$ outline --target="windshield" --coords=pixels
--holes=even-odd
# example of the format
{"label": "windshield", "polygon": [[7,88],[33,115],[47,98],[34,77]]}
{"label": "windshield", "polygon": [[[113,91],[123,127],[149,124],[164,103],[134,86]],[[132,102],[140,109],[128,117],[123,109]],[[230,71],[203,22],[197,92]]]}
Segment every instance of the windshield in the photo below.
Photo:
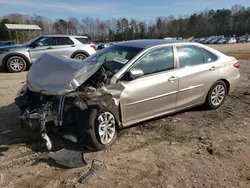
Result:
{"label": "windshield", "polygon": [[144,49],[142,48],[130,47],[117,45],[113,45],[113,46],[108,47],[87,58],[83,61],[86,63],[101,63],[106,70],[110,71],[114,74],[118,71],[128,62],[134,57],[141,51]]}
{"label": "windshield", "polygon": [[28,46],[32,44],[34,42],[39,38],[40,38],[40,36],[35,38],[34,38],[29,41],[22,46]]}

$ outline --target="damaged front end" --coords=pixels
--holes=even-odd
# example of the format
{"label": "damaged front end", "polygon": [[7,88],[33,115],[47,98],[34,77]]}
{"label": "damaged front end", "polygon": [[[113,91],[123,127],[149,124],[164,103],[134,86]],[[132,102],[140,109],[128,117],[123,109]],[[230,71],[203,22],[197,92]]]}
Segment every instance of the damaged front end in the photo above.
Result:
{"label": "damaged front end", "polygon": [[27,75],[27,82],[21,90],[15,100],[16,105],[20,108],[21,112],[20,119],[20,125],[23,130],[30,131],[38,131],[41,133],[41,137],[46,141],[46,146],[48,150],[52,150],[53,144],[48,133],[51,132],[57,133],[74,142],[86,144],[82,142],[92,127],[86,124],[84,120],[89,118],[89,110],[94,108],[97,109],[104,109],[114,115],[116,123],[120,123],[117,96],[115,100],[114,98],[107,88],[110,78],[110,76],[101,64],[88,62],[87,60],[85,64],[78,63],[79,61],[48,55],[44,55],[36,62],[32,66]]}

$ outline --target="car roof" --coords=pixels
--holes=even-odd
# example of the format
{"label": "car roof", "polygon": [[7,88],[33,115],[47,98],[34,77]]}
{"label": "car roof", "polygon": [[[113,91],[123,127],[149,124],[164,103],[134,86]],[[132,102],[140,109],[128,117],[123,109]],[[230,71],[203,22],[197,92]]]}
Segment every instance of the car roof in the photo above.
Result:
{"label": "car roof", "polygon": [[83,36],[71,35],[40,35],[43,37],[72,37],[85,38],[89,38],[87,36]]}
{"label": "car roof", "polygon": [[167,44],[182,43],[184,42],[180,40],[176,40],[160,39],[149,39],[145,40],[133,40],[122,42],[117,43],[114,45],[119,45],[131,47],[144,48],[146,48],[160,45]]}

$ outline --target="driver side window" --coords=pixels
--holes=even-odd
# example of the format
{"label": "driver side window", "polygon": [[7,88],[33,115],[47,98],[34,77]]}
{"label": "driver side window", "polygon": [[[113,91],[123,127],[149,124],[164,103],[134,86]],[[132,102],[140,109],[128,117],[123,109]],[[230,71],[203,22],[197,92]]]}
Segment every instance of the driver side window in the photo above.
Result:
{"label": "driver side window", "polygon": [[38,47],[47,46],[54,46],[55,44],[55,42],[53,38],[51,37],[43,37],[39,39],[35,42],[35,46],[40,46]]}
{"label": "driver side window", "polygon": [[156,49],[155,49],[149,52],[143,57],[138,61],[138,63],[132,68],[137,68],[142,70],[145,76],[146,75],[161,72],[169,70],[174,69],[174,62],[173,47],[164,47]]}

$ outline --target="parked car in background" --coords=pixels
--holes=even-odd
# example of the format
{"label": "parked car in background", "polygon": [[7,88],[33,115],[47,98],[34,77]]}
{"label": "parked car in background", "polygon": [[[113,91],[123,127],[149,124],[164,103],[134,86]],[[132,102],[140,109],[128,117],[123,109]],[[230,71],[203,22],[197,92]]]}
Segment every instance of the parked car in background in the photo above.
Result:
{"label": "parked car in background", "polygon": [[206,40],[206,38],[202,38],[200,39],[199,39],[195,42],[202,43]]}
{"label": "parked car in background", "polygon": [[229,38],[222,38],[224,39],[220,39],[218,42],[218,44],[226,44],[229,40]]}
{"label": "parked car in background", "polygon": [[208,38],[202,42],[204,43],[202,44],[209,44],[210,42],[211,41],[215,39],[214,37],[210,37]]}
{"label": "parked car in background", "polygon": [[17,44],[15,42],[5,41],[1,41],[0,43],[0,47],[3,46],[9,46]]}
{"label": "parked car in background", "polygon": [[237,42],[237,43],[241,43],[248,42],[248,37],[246,36],[240,36],[242,37],[238,37]]}
{"label": "parked car in background", "polygon": [[231,37],[227,42],[229,44],[235,44],[237,41],[235,37]]}
{"label": "parked car in background", "polygon": [[[217,109],[222,105],[227,95],[235,90],[240,78],[240,63],[234,57],[228,56],[202,44],[172,40],[138,40],[118,43],[102,50],[81,62],[46,54],[33,65],[27,75],[27,84],[21,89],[20,94],[15,100],[21,111],[20,124],[30,130],[39,130],[50,147],[52,143],[47,134],[48,129],[47,123],[56,127],[59,134],[67,130],[67,134],[76,135],[77,142],[92,150],[101,150],[106,148],[114,142],[117,136],[117,130],[147,120],[203,104],[207,109]],[[54,62],[55,66],[50,65]],[[54,80],[47,78],[55,78]]]}
{"label": "parked car in background", "polygon": [[208,41],[208,44],[215,44],[218,40],[218,38],[213,38],[212,40]]}
{"label": "parked car in background", "polygon": [[95,45],[97,46],[97,50],[101,50],[109,46],[109,44],[107,43],[102,43]]}
{"label": "parked car in background", "polygon": [[0,66],[2,66],[11,72],[19,72],[23,71],[33,63],[41,56],[45,53],[61,56],[69,58],[73,58],[78,60],[82,60],[96,52],[96,46],[92,43],[88,37],[84,36],[55,35],[44,35],[33,39],[25,44],[21,46],[9,46],[0,48]]}

